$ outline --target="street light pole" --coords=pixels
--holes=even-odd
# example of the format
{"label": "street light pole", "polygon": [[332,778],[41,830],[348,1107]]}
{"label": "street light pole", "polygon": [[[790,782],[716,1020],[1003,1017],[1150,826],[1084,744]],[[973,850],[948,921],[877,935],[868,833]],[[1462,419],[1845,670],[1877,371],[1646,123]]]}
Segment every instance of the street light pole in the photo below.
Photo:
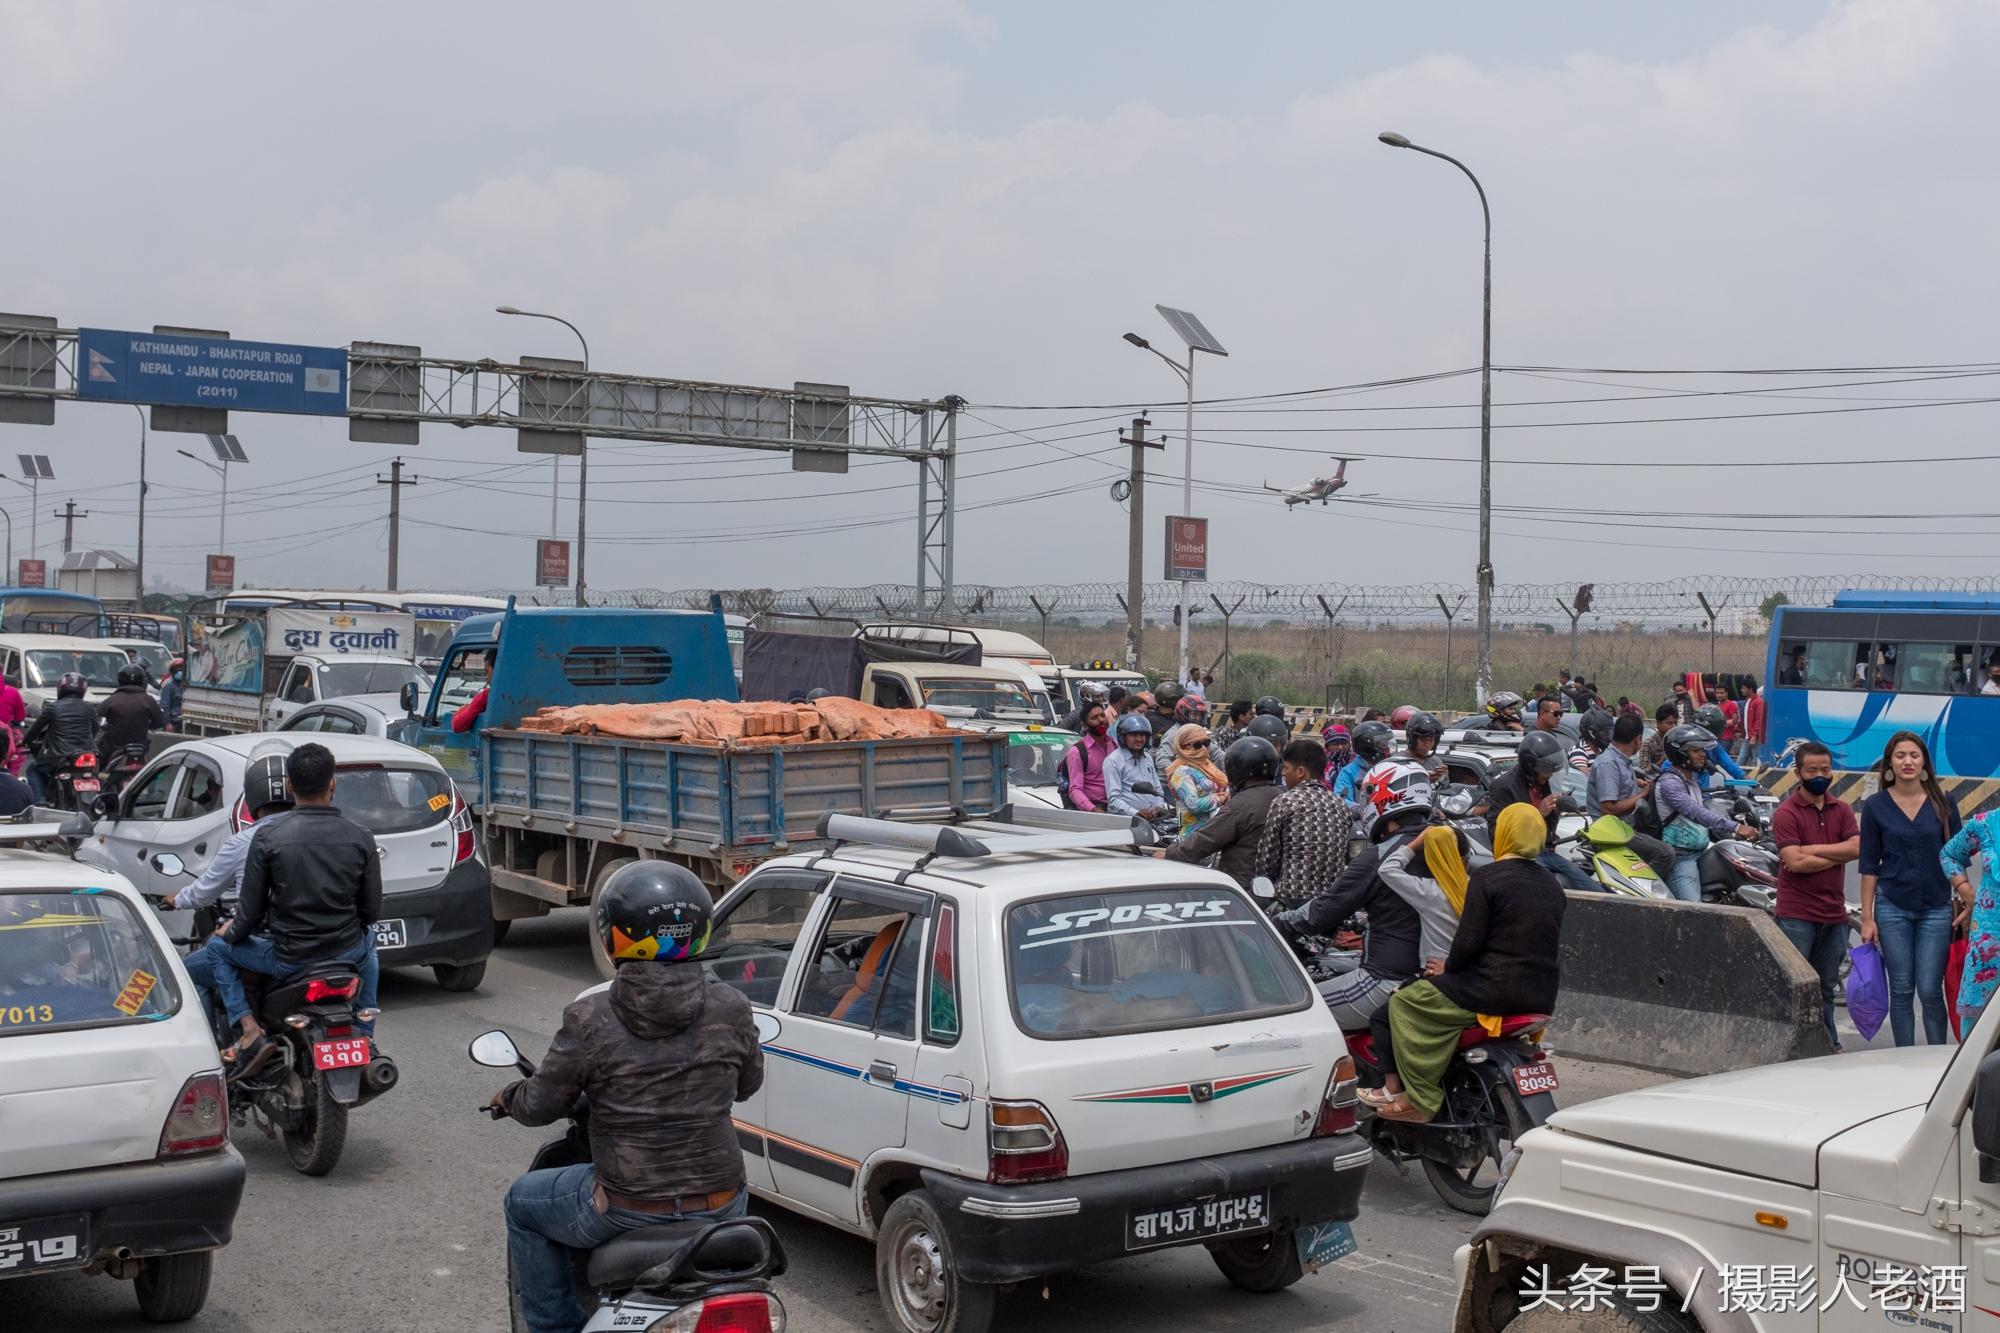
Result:
{"label": "street light pole", "polygon": [[1475,702],[1482,707],[1492,690],[1492,600],[1494,577],[1491,555],[1491,448],[1492,292],[1491,217],[1487,197],[1479,180],[1464,163],[1447,154],[1415,144],[1399,133],[1384,131],[1377,138],[1388,146],[1413,150],[1446,161],[1463,172],[1475,187],[1483,211],[1484,242],[1481,383],[1479,549],[1476,576],[1478,630]]}
{"label": "street light pole", "polygon": [[200,457],[185,449],[176,450],[179,455],[197,463],[219,476],[221,480],[221,503],[217,554],[226,554],[226,511],[228,476],[228,463],[226,459],[218,465]]}
{"label": "street light pole", "polygon": [[139,611],[144,613],[145,563],[145,506],[147,493],[146,470],[147,444],[147,421],[144,408],[134,404],[134,409],[139,415],[141,427],[138,485],[139,489],[137,516],[137,544],[136,567]]}
{"label": "street light pole", "polygon": [[[579,495],[578,499],[575,598],[578,607],[586,606],[587,483],[589,404],[587,400],[579,457]],[[562,324],[576,336],[582,348],[586,395],[590,394],[589,383],[589,350],[587,340],[574,324],[558,315],[523,310],[512,306],[503,305],[495,308],[502,315],[542,319]],[[552,490],[552,511],[551,536],[555,535],[555,498]]]}
{"label": "street light pole", "polygon": [[[1186,391],[1186,403],[1183,472],[1183,516],[1192,517],[1192,455],[1195,394],[1194,387],[1195,351],[1206,350],[1218,355],[1228,355],[1211,339],[1202,346],[1188,340],[1186,364],[1176,361],[1135,333],[1127,332],[1123,336],[1126,341],[1157,356],[1183,380]],[[1180,580],[1177,673],[1176,679],[1185,680],[1189,670],[1189,635],[1191,615],[1191,581]],[[1189,330],[1181,324],[1174,325],[1187,338]],[[1209,337],[1204,327],[1198,336],[1208,341]],[[1176,311],[1172,313],[1190,319],[1186,312]],[[1158,307],[1165,316],[1168,308]]]}

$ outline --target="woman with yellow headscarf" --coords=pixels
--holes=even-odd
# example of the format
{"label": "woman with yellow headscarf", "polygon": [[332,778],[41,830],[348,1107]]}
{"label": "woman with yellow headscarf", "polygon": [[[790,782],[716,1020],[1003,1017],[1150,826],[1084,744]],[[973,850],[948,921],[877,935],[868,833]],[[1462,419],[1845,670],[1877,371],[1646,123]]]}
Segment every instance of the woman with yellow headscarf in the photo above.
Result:
{"label": "woman with yellow headscarf", "polygon": [[1554,875],[1535,864],[1547,834],[1543,815],[1532,806],[1518,802],[1503,809],[1495,823],[1494,863],[1473,869],[1466,879],[1459,924],[1441,971],[1397,990],[1388,1006],[1390,1049],[1377,1049],[1386,1071],[1394,1065],[1385,1090],[1394,1095],[1377,1113],[1394,1120],[1422,1123],[1432,1120],[1443,1106],[1442,1078],[1466,1028],[1481,1025],[1482,1017],[1553,1012],[1559,985],[1560,927],[1567,899]]}

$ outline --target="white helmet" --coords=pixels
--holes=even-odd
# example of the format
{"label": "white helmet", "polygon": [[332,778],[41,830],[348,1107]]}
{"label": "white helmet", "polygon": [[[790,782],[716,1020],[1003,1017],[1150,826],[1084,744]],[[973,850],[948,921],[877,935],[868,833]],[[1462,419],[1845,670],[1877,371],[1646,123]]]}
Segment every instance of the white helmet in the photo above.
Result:
{"label": "white helmet", "polygon": [[1406,760],[1386,760],[1371,766],[1360,785],[1361,798],[1358,822],[1362,837],[1373,838],[1375,829],[1386,819],[1393,819],[1415,812],[1428,812],[1432,799],[1432,789],[1429,774],[1421,764]]}

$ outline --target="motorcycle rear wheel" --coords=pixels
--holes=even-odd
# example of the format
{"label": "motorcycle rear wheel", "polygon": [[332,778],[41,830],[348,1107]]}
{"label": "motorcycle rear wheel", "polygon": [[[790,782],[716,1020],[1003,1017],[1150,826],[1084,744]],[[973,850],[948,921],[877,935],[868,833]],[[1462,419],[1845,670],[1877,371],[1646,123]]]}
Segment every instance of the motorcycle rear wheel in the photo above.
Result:
{"label": "motorcycle rear wheel", "polygon": [[347,1131],[348,1109],[333,1098],[323,1074],[314,1071],[306,1082],[304,1104],[295,1129],[288,1124],[283,1129],[283,1138],[289,1159],[296,1170],[307,1176],[324,1176],[333,1170],[343,1151]]}
{"label": "motorcycle rear wheel", "polygon": [[[1482,1217],[1490,1211],[1498,1190],[1498,1161],[1485,1157],[1467,1172],[1427,1158],[1421,1162],[1426,1178],[1443,1201],[1455,1210]],[[1447,1074],[1446,1107],[1454,1105],[1454,1098],[1494,1096],[1503,1118],[1500,1152],[1503,1157],[1509,1146],[1532,1128],[1517,1098],[1507,1089],[1493,1096],[1478,1086],[1478,1076],[1461,1063]]]}

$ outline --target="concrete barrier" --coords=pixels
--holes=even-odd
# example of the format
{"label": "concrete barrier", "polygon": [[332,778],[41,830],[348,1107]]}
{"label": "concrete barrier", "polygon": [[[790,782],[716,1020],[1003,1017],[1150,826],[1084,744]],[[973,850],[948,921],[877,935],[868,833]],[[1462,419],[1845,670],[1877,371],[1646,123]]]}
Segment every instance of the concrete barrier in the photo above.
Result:
{"label": "concrete barrier", "polygon": [[1599,893],[1571,893],[1563,924],[1561,989],[1550,1037],[1557,1052],[1688,1076],[1706,1074],[1832,1053],[1822,1020],[1817,976],[1767,915],[1755,909],[1639,899]]}

